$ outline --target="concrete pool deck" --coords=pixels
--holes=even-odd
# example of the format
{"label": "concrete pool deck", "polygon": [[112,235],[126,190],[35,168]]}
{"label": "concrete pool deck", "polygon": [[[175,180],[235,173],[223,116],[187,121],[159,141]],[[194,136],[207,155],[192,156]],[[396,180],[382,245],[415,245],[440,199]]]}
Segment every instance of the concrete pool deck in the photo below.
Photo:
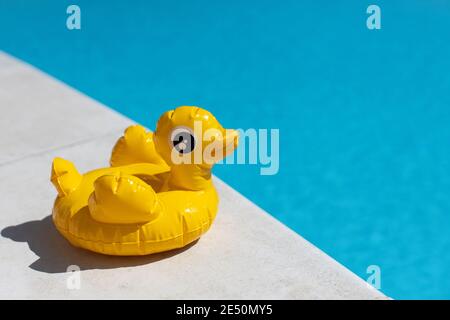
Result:
{"label": "concrete pool deck", "polygon": [[[211,230],[196,243],[185,249],[144,257],[108,257],[71,247],[55,230],[50,217],[52,206],[56,193],[49,180],[52,157],[59,156],[72,160],[82,172],[106,165],[112,146],[124,129],[133,122],[28,65],[0,52],[0,126],[3,131],[0,137],[0,273],[0,298],[5,299],[268,299],[386,299],[384,295],[371,287],[347,269],[289,229],[220,180],[216,178],[215,182],[221,198],[219,212]],[[69,289],[66,282],[74,276],[66,270],[71,265],[79,266],[80,289]]]}

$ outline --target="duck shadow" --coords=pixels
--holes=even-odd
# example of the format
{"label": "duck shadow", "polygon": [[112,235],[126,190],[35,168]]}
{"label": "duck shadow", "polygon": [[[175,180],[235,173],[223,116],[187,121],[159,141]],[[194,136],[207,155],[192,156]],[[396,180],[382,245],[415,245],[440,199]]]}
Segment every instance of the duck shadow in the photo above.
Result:
{"label": "duck shadow", "polygon": [[67,268],[72,265],[77,265],[81,270],[98,269],[109,269],[145,265],[166,259],[181,253],[187,250],[199,241],[196,241],[183,248],[156,254],[141,256],[109,256],[96,253],[72,246],[68,241],[61,236],[54,226],[50,215],[41,220],[30,221],[17,225],[4,228],[1,232],[2,237],[18,242],[27,242],[30,250],[36,254],[39,258],[28,267],[34,270],[49,273],[62,273],[67,272]]}

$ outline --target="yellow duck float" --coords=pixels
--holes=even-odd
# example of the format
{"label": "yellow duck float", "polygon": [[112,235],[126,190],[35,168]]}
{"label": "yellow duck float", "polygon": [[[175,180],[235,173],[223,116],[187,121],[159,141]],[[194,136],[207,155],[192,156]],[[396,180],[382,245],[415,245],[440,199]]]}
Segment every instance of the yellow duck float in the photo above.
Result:
{"label": "yellow duck float", "polygon": [[[51,180],[58,192],[53,209],[53,220],[57,229],[71,244],[96,252],[111,255],[145,255],[183,247],[196,240],[208,230],[216,216],[218,205],[218,197],[211,178],[211,170],[214,163],[231,153],[237,147],[238,135],[236,130],[225,130],[211,113],[198,107],[182,106],[164,113],[159,120],[155,132],[147,132],[141,125],[129,126],[114,146],[110,160],[110,167],[94,170],[81,175],[71,162],[60,158],[55,158],[52,165]],[[195,131],[198,123],[203,131],[213,129],[212,134],[202,135]],[[211,149],[211,144],[215,144],[208,156],[204,151],[195,159],[196,150]],[[180,162],[178,156],[185,160]]]}

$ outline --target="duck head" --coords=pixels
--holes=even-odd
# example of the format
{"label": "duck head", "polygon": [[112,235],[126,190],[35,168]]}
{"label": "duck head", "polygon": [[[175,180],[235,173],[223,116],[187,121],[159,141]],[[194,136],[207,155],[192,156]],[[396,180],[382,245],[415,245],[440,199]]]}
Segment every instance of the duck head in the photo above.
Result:
{"label": "duck head", "polygon": [[172,110],[168,111],[161,116],[158,122],[154,136],[155,146],[157,151],[172,169],[172,174],[178,185],[183,184],[184,188],[197,190],[199,186],[191,187],[186,187],[193,176],[197,181],[200,175],[204,179],[210,179],[210,170],[214,164],[233,152],[236,148],[238,143],[238,131],[224,128],[208,110],[193,106],[182,106]]}

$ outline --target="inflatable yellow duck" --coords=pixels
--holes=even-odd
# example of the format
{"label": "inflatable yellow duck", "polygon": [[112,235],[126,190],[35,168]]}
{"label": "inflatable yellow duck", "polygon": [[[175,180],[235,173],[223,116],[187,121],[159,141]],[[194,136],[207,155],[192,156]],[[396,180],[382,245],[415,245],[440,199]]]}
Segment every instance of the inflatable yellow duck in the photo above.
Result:
{"label": "inflatable yellow duck", "polygon": [[55,158],[52,165],[51,180],[58,192],[53,209],[53,221],[60,233],[74,245],[96,252],[111,255],[145,255],[180,248],[196,240],[209,229],[216,215],[218,204],[218,196],[211,180],[211,170],[214,163],[231,153],[237,147],[238,133],[234,130],[225,130],[210,112],[197,107],[182,106],[163,114],[159,120],[155,132],[147,132],[141,125],[129,126],[113,148],[110,163],[111,167],[103,168],[80,174],[72,163],[60,158]]}

